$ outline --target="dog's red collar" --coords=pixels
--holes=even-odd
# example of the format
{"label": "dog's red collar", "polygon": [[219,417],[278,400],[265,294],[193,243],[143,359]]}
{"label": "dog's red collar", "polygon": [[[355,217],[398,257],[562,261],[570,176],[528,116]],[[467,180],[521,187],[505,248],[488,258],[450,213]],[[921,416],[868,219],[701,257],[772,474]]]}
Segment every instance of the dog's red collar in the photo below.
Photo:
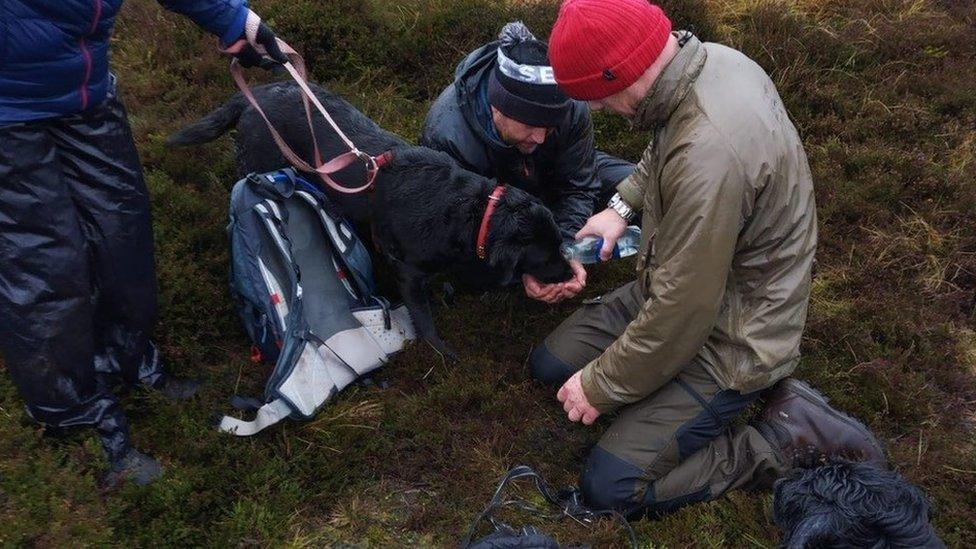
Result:
{"label": "dog's red collar", "polygon": [[394,158],[394,150],[387,150],[378,156],[374,157],[374,161],[377,169],[382,168],[392,162]]}
{"label": "dog's red collar", "polygon": [[488,199],[488,203],[480,225],[477,242],[477,255],[479,259],[484,260],[487,258],[487,240],[490,220],[499,201],[506,191],[506,187],[503,184],[495,187]]}

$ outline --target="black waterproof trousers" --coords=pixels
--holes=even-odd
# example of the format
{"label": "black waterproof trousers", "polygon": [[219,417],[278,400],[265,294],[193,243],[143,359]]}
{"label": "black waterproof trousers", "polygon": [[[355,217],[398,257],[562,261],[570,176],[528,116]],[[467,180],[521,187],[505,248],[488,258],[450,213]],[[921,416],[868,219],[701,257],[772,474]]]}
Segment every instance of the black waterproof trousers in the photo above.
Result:
{"label": "black waterproof trousers", "polygon": [[33,418],[51,426],[96,425],[111,461],[122,456],[128,448],[128,427],[111,388],[118,384],[156,383],[163,377],[159,356],[149,338],[156,319],[156,287],[149,197],[124,107],[113,95],[106,102],[78,114],[0,127],[0,347],[8,369]]}

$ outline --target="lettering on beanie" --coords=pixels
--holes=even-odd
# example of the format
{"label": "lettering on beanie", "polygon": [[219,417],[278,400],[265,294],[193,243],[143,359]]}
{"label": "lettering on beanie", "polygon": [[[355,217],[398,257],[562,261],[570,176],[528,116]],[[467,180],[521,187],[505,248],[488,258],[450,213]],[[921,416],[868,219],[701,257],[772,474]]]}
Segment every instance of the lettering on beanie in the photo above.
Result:
{"label": "lettering on beanie", "polygon": [[551,66],[526,65],[520,64],[508,57],[504,52],[502,48],[498,48],[497,53],[497,62],[499,70],[506,76],[513,79],[530,84],[539,85],[556,85],[555,75]]}

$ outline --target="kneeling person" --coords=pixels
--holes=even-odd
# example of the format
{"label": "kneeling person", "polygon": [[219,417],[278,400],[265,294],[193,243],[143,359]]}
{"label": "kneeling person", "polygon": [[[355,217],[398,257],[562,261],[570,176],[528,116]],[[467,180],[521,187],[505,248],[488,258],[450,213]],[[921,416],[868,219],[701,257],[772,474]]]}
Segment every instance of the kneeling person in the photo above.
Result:
{"label": "kneeling person", "polygon": [[[540,198],[552,212],[565,240],[572,240],[594,210],[596,204],[604,205],[618,183],[634,172],[634,164],[594,150],[593,126],[586,103],[570,99],[558,88],[548,61],[546,44],[536,39],[522,23],[508,23],[498,39],[469,54],[457,67],[454,82],[442,92],[428,114],[419,144],[450,154],[463,167],[504,184],[518,187]],[[479,273],[472,273],[470,279],[480,278]],[[528,290],[535,282],[526,280]]]}
{"label": "kneeling person", "polygon": [[766,407],[755,425],[731,427],[731,423],[768,388],[795,371],[807,311],[817,234],[813,183],[802,144],[770,79],[758,65],[736,50],[715,43],[702,43],[690,33],[672,33],[670,22],[659,8],[641,0],[567,0],[551,36],[550,55],[557,80],[568,94],[631,119],[635,128],[655,134],[634,174],[620,184],[612,207],[590,218],[580,235],[599,235],[612,246],[636,211],[642,211],[643,238],[636,280],[579,309],[533,351],[531,362],[535,378],[562,385],[557,394],[571,420],[591,424],[601,413],[620,412],[589,457],[580,483],[590,505],[617,508],[630,516],[665,513],[688,503],[710,499],[736,487],[766,487],[789,467],[828,454],[884,462],[875,438],[860,423],[829,408],[823,396],[801,382],[787,378],[766,395]]}

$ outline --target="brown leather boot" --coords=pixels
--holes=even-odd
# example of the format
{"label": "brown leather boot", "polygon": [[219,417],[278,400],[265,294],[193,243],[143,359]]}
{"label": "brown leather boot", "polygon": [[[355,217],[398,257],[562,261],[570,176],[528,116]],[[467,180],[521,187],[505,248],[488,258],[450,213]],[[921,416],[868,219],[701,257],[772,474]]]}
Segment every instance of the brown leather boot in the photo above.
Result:
{"label": "brown leather boot", "polygon": [[814,467],[836,458],[868,462],[883,468],[887,468],[887,462],[880,444],[868,428],[854,418],[831,407],[827,398],[804,382],[793,378],[787,378],[776,384],[765,398],[765,406],[760,415],[756,427],[780,454],[785,464],[797,467]]}

